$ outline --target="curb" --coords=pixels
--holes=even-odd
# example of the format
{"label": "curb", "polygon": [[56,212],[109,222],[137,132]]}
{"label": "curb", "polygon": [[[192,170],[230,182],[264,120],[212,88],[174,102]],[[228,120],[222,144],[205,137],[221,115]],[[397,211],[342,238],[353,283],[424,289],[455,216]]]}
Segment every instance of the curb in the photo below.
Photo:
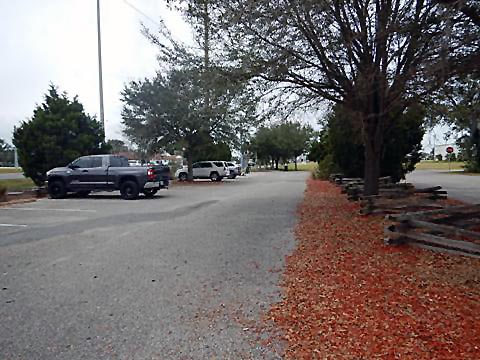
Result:
{"label": "curb", "polygon": [[0,202],[0,207],[3,207],[11,205],[28,203],[35,202],[40,198],[26,198],[24,199],[12,200],[4,201]]}
{"label": "curb", "polygon": [[17,192],[7,192],[0,200],[0,204],[9,204],[14,203],[29,202],[34,201],[39,198],[45,197],[47,194],[46,188],[37,188],[35,189],[28,190]]}

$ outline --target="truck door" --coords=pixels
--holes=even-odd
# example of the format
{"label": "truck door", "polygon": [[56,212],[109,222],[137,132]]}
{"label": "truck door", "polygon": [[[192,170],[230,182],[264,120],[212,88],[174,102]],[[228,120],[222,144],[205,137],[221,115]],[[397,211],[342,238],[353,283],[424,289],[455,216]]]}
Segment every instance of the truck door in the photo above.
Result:
{"label": "truck door", "polygon": [[73,171],[73,178],[70,186],[74,189],[83,190],[100,189],[106,186],[106,165],[104,168],[102,161],[104,157],[96,156],[88,156],[79,158],[76,162],[72,163],[75,167]]}
{"label": "truck door", "polygon": [[91,168],[86,169],[88,175],[85,180],[88,184],[88,185],[92,186],[97,189],[106,188],[107,186],[107,174],[108,158],[100,156],[92,156]]}
{"label": "truck door", "polygon": [[109,164],[104,164],[104,166],[107,165],[106,187],[110,189],[114,189],[115,187],[115,183],[118,172],[118,170],[123,170],[117,168],[124,168],[129,167],[129,161],[125,158],[118,156],[109,156],[108,158]]}
{"label": "truck door", "polygon": [[87,156],[79,158],[70,164],[72,171],[70,175],[70,186],[72,190],[80,190],[84,189],[85,184],[84,184],[86,172],[85,170],[91,167],[91,158]]}

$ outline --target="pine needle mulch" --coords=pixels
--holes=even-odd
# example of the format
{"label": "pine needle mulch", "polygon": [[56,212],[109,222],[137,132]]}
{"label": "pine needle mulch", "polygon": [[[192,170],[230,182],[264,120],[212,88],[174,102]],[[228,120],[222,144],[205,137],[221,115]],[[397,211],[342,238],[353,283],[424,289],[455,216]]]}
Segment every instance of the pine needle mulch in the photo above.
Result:
{"label": "pine needle mulch", "polygon": [[324,181],[309,180],[303,203],[299,207],[299,221],[296,228],[297,248],[288,258],[283,278],[283,300],[273,306],[266,319],[272,321],[286,343],[285,358],[293,359],[480,359],[480,260],[471,258],[435,253],[407,246],[395,247],[383,245],[383,217],[364,217],[358,214],[358,205],[347,200],[334,185]]}

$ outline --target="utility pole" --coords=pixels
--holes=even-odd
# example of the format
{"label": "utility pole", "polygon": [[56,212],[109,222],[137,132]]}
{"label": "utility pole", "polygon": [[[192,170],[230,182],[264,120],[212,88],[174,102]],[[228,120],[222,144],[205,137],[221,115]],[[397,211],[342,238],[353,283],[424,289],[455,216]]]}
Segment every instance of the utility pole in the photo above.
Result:
{"label": "utility pole", "polygon": [[14,167],[18,168],[19,167],[18,156],[17,148],[15,146],[14,151]]}
{"label": "utility pole", "polygon": [[102,67],[101,44],[101,37],[100,14],[100,0],[97,0],[97,30],[98,48],[98,52],[99,74],[99,84],[100,106],[100,119],[102,126],[103,134],[103,138],[105,141],[105,124],[104,113],[103,90],[103,86]]}

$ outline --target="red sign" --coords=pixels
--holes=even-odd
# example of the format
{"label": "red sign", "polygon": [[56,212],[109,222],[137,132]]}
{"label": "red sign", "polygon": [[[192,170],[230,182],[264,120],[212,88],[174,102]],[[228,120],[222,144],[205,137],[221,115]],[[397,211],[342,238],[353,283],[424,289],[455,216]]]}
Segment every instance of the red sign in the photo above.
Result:
{"label": "red sign", "polygon": [[454,148],[450,146],[446,148],[446,152],[449,153],[453,153],[454,152]]}

